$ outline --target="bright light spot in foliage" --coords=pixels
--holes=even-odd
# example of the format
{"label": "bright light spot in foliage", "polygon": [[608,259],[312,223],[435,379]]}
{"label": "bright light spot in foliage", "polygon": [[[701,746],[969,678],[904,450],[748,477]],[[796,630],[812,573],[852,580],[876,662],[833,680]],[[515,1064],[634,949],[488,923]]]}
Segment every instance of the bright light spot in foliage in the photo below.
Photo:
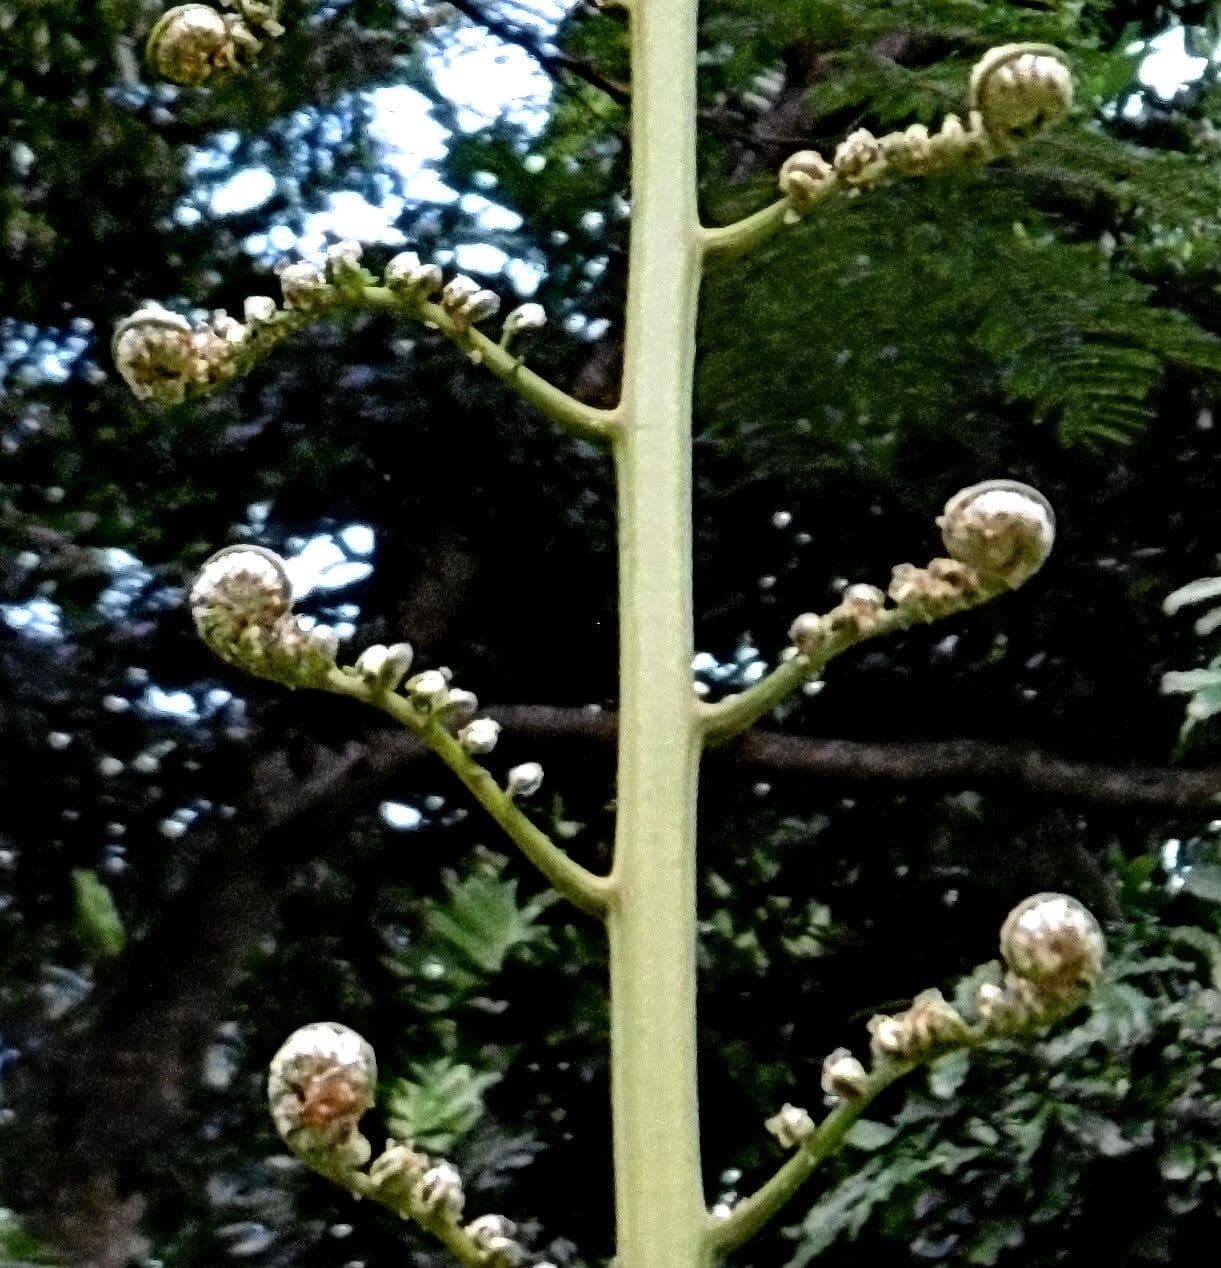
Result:
{"label": "bright light spot in foliage", "polygon": [[386,801],[381,804],[380,813],[383,820],[389,827],[399,830],[411,831],[416,829],[423,823],[423,816],[420,811],[409,805],[400,802]]}

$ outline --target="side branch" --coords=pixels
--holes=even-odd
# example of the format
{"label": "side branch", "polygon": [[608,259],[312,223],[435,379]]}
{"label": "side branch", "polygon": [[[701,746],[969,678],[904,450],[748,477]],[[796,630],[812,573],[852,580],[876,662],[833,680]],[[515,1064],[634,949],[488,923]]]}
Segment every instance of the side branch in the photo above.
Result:
{"label": "side branch", "polygon": [[196,324],[154,303],[139,310],[116,326],[111,348],[116,366],[137,399],[177,405],[189,396],[211,395],[254,367],[290,335],[333,312],[381,312],[409,317],[443,333],[476,364],[482,365],[556,424],[586,441],[607,444],[618,422],[618,414],[581,403],[530,369],[511,345],[545,325],[545,313],[538,304],[525,304],[507,314],[499,343],[476,328],[499,312],[499,297],[460,274],[444,285],[440,268],[407,251],[389,261],[382,282],[360,265],[361,248],[355,243],[339,243],[329,249],[326,276],[309,263],[290,264],[281,270],[284,307],[266,295],[247,298],[243,323],[220,311]]}
{"label": "side branch", "polygon": [[886,1089],[909,1072],[952,1053],[966,1051],[993,1040],[1032,1037],[1071,1014],[1087,1001],[1102,975],[1106,948],[1099,922],[1074,897],[1046,892],[1023,901],[1010,913],[1001,929],[1000,947],[1004,976],[996,965],[985,971],[993,980],[980,980],[974,1002],[974,1020],[969,1020],[937,990],[921,991],[908,1008],[893,1016],[877,1015],[869,1021],[871,1069],[842,1047],[831,1053],[823,1064],[822,1089],[837,1105],[817,1127],[806,1111],[788,1104],[766,1125],[780,1143],[796,1152],[764,1185],[721,1218],[711,1216],[706,1227],[706,1246],[715,1258],[744,1245],[786,1205],[822,1162],[838,1150],[863,1111]]}
{"label": "side branch", "polygon": [[302,1162],[358,1198],[368,1197],[413,1223],[442,1243],[464,1268],[511,1268],[522,1263],[526,1255],[516,1240],[517,1226],[501,1214],[487,1214],[463,1224],[466,1199],[461,1175],[450,1162],[424,1153],[410,1140],[388,1140],[385,1149],[363,1170],[373,1151],[360,1129],[361,1118],[374,1107],[378,1083],[378,1065],[374,1049],[359,1033],[338,1022],[313,1022],[294,1030],[272,1058],[268,1074],[268,1107],[279,1135]]}
{"label": "side branch", "polygon": [[757,1190],[734,1207],[731,1213],[723,1219],[710,1219],[707,1237],[709,1247],[717,1258],[737,1249],[754,1237],[796,1194],[823,1162],[838,1152],[851,1128],[873,1101],[888,1087],[916,1067],[914,1063],[888,1067],[873,1074],[855,1099],[840,1102],[824,1119],[774,1175]]}
{"label": "side branch", "polygon": [[1043,564],[1051,548],[1055,529],[1054,513],[1044,497],[1034,489],[1010,480],[993,480],[963,489],[948,501],[938,522],[949,558],[934,558],[924,569],[903,563],[894,568],[887,592],[863,583],[847,587],[840,603],[824,616],[810,613],[798,617],[789,632],[793,642],[783,663],[757,684],[716,704],[701,704],[698,710],[706,746],[715,748],[745,730],[816,675],[834,658],[860,642],[970,609],[1022,584]]}
{"label": "side branch", "polygon": [[497,824],[561,895],[582,911],[600,916],[606,909],[611,888],[610,879],[593,874],[572,859],[535,825],[486,769],[477,762],[437,719],[422,717],[402,695],[378,689],[338,667],[327,674],[326,690],[374,705],[419,737],[453,772]]}
{"label": "side branch", "polygon": [[335,630],[294,613],[292,584],[283,560],[265,547],[242,545],[222,549],[204,564],[189,593],[188,602],[197,633],[220,658],[251,673],[289,687],[323,690],[373,705],[392,717],[441,757],[510,838],[560,892],[582,910],[596,914],[606,909],[610,880],[589,873],[558,848],[517,806],[513,798],[532,795],[543,783],[543,769],[536,763],[525,763],[510,769],[504,789],[474,758],[494,751],[500,727],[493,719],[475,717],[479,703],[474,694],[453,685],[449,669],[431,669],[407,678],[414,657],[409,643],[366,647],[351,667],[337,664],[340,641]]}
{"label": "side branch", "polygon": [[1042,44],[1014,44],[992,49],[972,70],[965,123],[956,115],[949,115],[934,135],[922,123],[878,137],[860,128],[838,145],[830,162],[815,150],[800,150],[789,157],[781,167],[778,181],[783,198],[737,223],[700,231],[705,256],[732,260],[763,243],[785,226],[795,223],[837,190],[851,194],[868,189],[893,176],[921,177],[968,163],[983,163],[1009,155],[1021,141],[1063,118],[1072,106],[1072,77],[1060,51]]}
{"label": "side branch", "polygon": [[486,1268],[488,1260],[486,1251],[478,1245],[462,1225],[443,1219],[430,1218],[418,1209],[418,1204],[406,1202],[403,1191],[381,1186],[367,1173],[357,1170],[346,1171],[329,1169],[316,1164],[313,1169],[358,1199],[370,1199],[405,1219],[416,1223],[443,1245],[463,1268]]}
{"label": "side branch", "polygon": [[[697,709],[701,720],[706,748],[719,747],[751,727],[762,717],[771,712],[809,681],[817,676],[832,659],[860,643],[876,637],[907,628],[918,619],[912,614],[896,608],[886,612],[870,626],[844,625],[821,647],[805,652],[792,648],[793,653],[769,674],[749,688],[713,704],[699,703]],[[961,610],[967,605],[963,604],[954,610]]]}

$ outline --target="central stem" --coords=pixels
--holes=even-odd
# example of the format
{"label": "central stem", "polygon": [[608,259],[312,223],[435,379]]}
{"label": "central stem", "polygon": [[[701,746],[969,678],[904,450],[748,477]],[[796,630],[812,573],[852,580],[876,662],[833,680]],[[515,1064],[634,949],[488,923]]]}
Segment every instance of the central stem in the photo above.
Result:
{"label": "central stem", "polygon": [[632,104],[632,209],[622,422],[615,444],[619,507],[621,700],[615,867],[610,911],[612,1068],[618,1255],[619,1268],[699,1268],[705,1261],[696,1070],[696,911],[695,824],[699,736],[691,682],[692,622],[691,425],[695,322],[701,260],[696,195],[696,0],[634,0],[631,12]]}

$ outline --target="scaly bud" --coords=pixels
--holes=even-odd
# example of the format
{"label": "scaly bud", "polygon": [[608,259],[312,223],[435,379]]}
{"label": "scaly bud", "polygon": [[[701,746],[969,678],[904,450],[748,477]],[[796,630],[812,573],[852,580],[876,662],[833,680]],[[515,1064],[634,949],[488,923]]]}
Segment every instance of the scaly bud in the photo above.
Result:
{"label": "scaly bud", "polygon": [[831,633],[829,622],[824,617],[814,613],[804,613],[795,619],[789,630],[789,636],[794,646],[803,654],[811,656],[816,655],[826,645]]}
{"label": "scaly bud", "polygon": [[778,179],[779,188],[788,200],[789,206],[787,215],[793,220],[797,219],[815,205],[836,182],[835,170],[817,151],[803,150],[790,155],[781,166]]}
{"label": "scaly bud", "polygon": [[946,1001],[939,990],[925,990],[915,997],[911,1006],[899,1019],[908,1032],[910,1054],[924,1059],[940,1049],[959,1046],[969,1038],[970,1030],[966,1022],[953,1006]]}
{"label": "scaly bud", "polygon": [[515,1240],[516,1226],[502,1215],[491,1214],[479,1217],[466,1226],[465,1233],[480,1253],[481,1262],[489,1268],[517,1268],[524,1262],[524,1253]]}
{"label": "scaly bud", "polygon": [[439,1162],[430,1168],[415,1185],[412,1196],[428,1217],[440,1218],[454,1224],[460,1219],[465,1203],[465,1196],[459,1172],[449,1162]]}
{"label": "scaly bud", "polygon": [[1054,893],[1041,893],[1025,900],[1010,912],[1001,931],[1001,954],[1013,974],[1030,982],[1043,994],[1056,999],[1072,998],[1093,987],[1100,976],[1105,955],[1105,940],[1097,920],[1080,902],[1070,896]]}
{"label": "scaly bud", "polygon": [[449,678],[441,669],[424,671],[414,676],[406,682],[405,689],[414,707],[425,712],[431,711],[443,704],[448,690]]}
{"label": "scaly bud", "polygon": [[1058,122],[1067,115],[1073,104],[1072,76],[1063,54],[1052,46],[1033,44],[1013,44],[991,49],[972,70],[968,102],[972,111],[978,111],[984,128],[990,135],[1001,138],[1022,137]]}
{"label": "scaly bud", "polygon": [[390,646],[372,645],[360,654],[355,664],[356,673],[368,683],[376,692],[396,691],[411,667],[413,652],[409,644],[399,643]]}
{"label": "scaly bud", "polygon": [[462,726],[472,719],[478,708],[478,700],[474,693],[460,688],[451,688],[438,711],[442,721],[446,726],[454,728]]}
{"label": "scaly bud", "polygon": [[188,606],[200,637],[221,657],[230,660],[250,626],[268,633],[288,612],[292,599],[291,583],[282,560],[273,552],[257,546],[232,546],[215,553],[203,565],[189,593]]}
{"label": "scaly bud", "polygon": [[506,790],[509,797],[514,798],[529,797],[538,792],[543,783],[544,773],[542,766],[536,762],[527,762],[514,767],[508,772]]}
{"label": "scaly bud", "polygon": [[363,245],[356,240],[345,239],[328,245],[325,251],[326,266],[329,273],[350,271],[359,268],[363,253]]}
{"label": "scaly bud", "polygon": [[865,1094],[868,1086],[868,1075],[862,1063],[846,1048],[838,1048],[828,1055],[823,1064],[821,1083],[822,1089],[827,1095],[843,1101],[857,1100]]}
{"label": "scaly bud", "polygon": [[438,265],[422,262],[418,254],[414,252],[401,252],[390,259],[384,271],[384,283],[390,289],[399,293],[407,293],[426,299],[435,294],[441,287],[444,274]]}
{"label": "scaly bud", "polygon": [[441,307],[452,317],[458,317],[467,301],[477,294],[481,289],[473,279],[460,273],[444,286],[441,293]]}
{"label": "scaly bud", "polygon": [[324,1155],[350,1167],[362,1166],[369,1156],[369,1144],[358,1131],[359,1120],[373,1106],[377,1072],[374,1050],[357,1032],[339,1023],[326,1022],[307,1025],[294,1032],[271,1060],[268,1084],[269,1105],[278,1132],[294,1151],[307,1155]]}
{"label": "scaly bud", "polygon": [[847,587],[839,605],[826,617],[832,632],[846,631],[857,636],[863,636],[875,628],[885,607],[886,594],[875,586],[864,584],[855,584]]}
{"label": "scaly bud", "polygon": [[765,1121],[765,1128],[778,1142],[782,1147],[790,1149],[799,1147],[812,1136],[816,1128],[813,1120],[805,1109],[786,1103],[777,1114]]}
{"label": "scaly bud", "polygon": [[834,170],[839,179],[850,185],[867,185],[879,179],[885,168],[885,160],[877,138],[866,129],[859,129],[848,136],[836,149],[833,161]]}
{"label": "scaly bud", "polygon": [[494,317],[499,311],[501,304],[499,296],[491,290],[480,289],[467,299],[460,308],[458,315],[468,324],[476,324]]}
{"label": "scaly bud", "polygon": [[883,1015],[874,1015],[866,1025],[871,1041],[871,1051],[875,1060],[888,1061],[903,1061],[907,1059],[909,1048],[909,1036],[900,1018]]}
{"label": "scaly bud", "polygon": [[531,302],[519,306],[510,311],[504,321],[502,331],[502,343],[507,344],[517,337],[542,329],[547,323],[546,311],[541,304]]}
{"label": "scaly bud", "polygon": [[956,560],[975,569],[984,581],[1016,588],[1037,571],[1047,559],[1055,538],[1055,515],[1045,497],[1030,486],[1011,480],[990,480],[959,491],[946,504],[943,515],[937,520],[948,553]]}
{"label": "scaly bud", "polygon": [[489,718],[477,718],[470,722],[459,730],[457,738],[465,751],[472,756],[485,755],[492,752],[496,746],[501,728],[499,723]]}
{"label": "scaly bud", "polygon": [[256,295],[247,297],[244,302],[244,318],[247,324],[253,326],[261,325],[271,322],[277,314],[278,310],[275,300],[269,296]]}
{"label": "scaly bud", "polygon": [[218,72],[234,69],[237,64],[237,50],[230,32],[230,25],[221,14],[206,4],[193,3],[174,6],[165,12],[152,29],[145,46],[146,62],[155,75],[179,86],[198,87]]}
{"label": "scaly bud", "polygon": [[326,306],[333,297],[333,292],[316,266],[305,260],[281,265],[278,269],[285,308],[299,311],[314,311]]}

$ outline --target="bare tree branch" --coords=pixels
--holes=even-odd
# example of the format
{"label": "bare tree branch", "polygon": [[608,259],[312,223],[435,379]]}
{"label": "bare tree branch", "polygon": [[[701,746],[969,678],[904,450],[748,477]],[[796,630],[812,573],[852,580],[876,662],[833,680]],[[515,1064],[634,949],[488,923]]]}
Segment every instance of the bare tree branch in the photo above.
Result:
{"label": "bare tree branch", "polygon": [[630,102],[630,88],[606,76],[588,61],[549,49],[537,38],[524,28],[497,18],[473,0],[446,0],[451,6],[504,42],[522,48],[554,79],[565,73],[572,74],[597,88],[621,106]]}
{"label": "bare tree branch", "polygon": [[[723,748],[709,754],[707,759],[778,774],[801,774],[860,783],[975,788],[1024,789],[1056,798],[1089,803],[1177,810],[1209,807],[1221,799],[1221,769],[1190,770],[1167,767],[1123,766],[1070,760],[1035,748],[965,739],[942,741],[882,742],[811,738],[753,729]],[[615,717],[612,713],[538,706],[513,706],[487,711],[508,731],[537,740],[583,740],[609,745],[615,735]],[[404,761],[415,755],[404,750]]]}

